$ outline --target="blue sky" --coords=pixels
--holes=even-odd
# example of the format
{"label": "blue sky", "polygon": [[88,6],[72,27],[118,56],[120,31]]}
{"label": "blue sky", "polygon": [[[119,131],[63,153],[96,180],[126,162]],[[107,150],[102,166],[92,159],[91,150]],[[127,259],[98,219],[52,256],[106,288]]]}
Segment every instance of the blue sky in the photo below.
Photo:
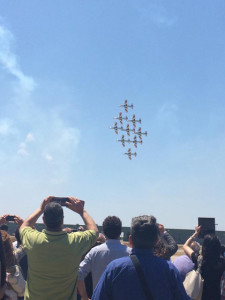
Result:
{"label": "blue sky", "polygon": [[[107,215],[118,215],[125,226],[129,226],[131,217],[142,214],[154,214],[159,222],[170,228],[194,228],[198,217],[216,217],[217,230],[225,230],[224,207],[225,189],[224,185],[225,171],[225,88],[225,36],[224,1],[152,1],[148,0],[96,1],[26,1],[16,1],[0,1],[0,195],[3,213],[19,214],[24,218],[37,208],[46,195],[75,196],[86,201],[86,209],[99,225]],[[108,128],[114,124],[113,117],[122,111],[119,106],[125,99],[134,104],[134,110],[128,113],[129,118],[134,113],[142,119],[142,129],[148,131],[148,136],[143,138],[143,145],[138,146],[137,157],[130,161],[123,154],[129,147],[124,148],[115,140],[121,137]],[[65,223],[82,223],[78,216],[66,209]]]}

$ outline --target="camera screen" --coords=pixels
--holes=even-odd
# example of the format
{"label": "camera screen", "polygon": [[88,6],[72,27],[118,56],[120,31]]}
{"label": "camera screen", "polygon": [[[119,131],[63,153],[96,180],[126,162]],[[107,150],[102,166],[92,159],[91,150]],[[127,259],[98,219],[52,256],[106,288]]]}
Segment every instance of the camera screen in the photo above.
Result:
{"label": "camera screen", "polygon": [[198,225],[201,226],[200,235],[199,233],[199,238],[204,238],[205,235],[209,234],[214,235],[215,233],[215,218],[205,218],[199,217],[198,220]]}

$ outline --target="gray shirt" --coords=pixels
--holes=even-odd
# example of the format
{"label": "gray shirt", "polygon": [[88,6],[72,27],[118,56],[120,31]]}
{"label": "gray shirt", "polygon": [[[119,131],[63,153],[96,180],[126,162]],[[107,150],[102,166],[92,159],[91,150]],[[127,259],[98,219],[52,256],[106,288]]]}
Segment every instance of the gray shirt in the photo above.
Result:
{"label": "gray shirt", "polygon": [[111,239],[109,239],[103,244],[95,247],[91,249],[82,262],[80,263],[78,277],[79,280],[84,280],[84,278],[90,273],[88,272],[92,272],[93,288],[94,290],[99,280],[107,265],[112,261],[118,258],[125,257],[123,256],[128,256],[130,254],[131,248],[121,244],[119,240]]}

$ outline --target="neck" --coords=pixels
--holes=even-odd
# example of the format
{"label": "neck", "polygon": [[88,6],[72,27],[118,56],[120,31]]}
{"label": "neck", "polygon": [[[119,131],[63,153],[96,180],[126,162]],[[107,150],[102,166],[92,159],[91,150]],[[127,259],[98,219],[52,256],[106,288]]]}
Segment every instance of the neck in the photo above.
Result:
{"label": "neck", "polygon": [[62,230],[61,226],[60,228],[51,228],[47,227],[47,229],[46,227],[47,231],[58,232]]}

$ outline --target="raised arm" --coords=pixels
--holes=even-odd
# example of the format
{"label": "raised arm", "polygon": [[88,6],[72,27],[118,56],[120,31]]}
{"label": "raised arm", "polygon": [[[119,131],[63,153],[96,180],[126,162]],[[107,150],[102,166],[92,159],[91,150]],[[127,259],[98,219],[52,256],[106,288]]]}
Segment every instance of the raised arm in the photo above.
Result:
{"label": "raised arm", "polygon": [[44,212],[44,208],[50,201],[53,196],[48,196],[50,197],[45,198],[42,203],[40,207],[34,212],[24,221],[20,227],[20,231],[25,227],[34,227],[34,226],[38,219],[43,213]]}
{"label": "raised arm", "polygon": [[170,256],[174,255],[177,251],[178,250],[178,246],[173,237],[166,231],[165,231],[162,236],[162,237],[167,244],[167,248]]}
{"label": "raised arm", "polygon": [[87,230],[93,230],[97,232],[98,232],[98,229],[94,221],[90,215],[87,212],[84,208],[82,202],[78,199],[73,197],[69,197],[70,201],[71,202],[66,202],[68,208],[75,212],[79,214],[83,220],[86,226]]}
{"label": "raised arm", "polygon": [[183,249],[187,256],[189,256],[190,259],[191,257],[193,252],[194,252],[192,248],[190,246],[191,244],[195,239],[198,235],[200,231],[201,227],[202,226],[196,226],[195,229],[195,233],[187,240],[183,246]]}

